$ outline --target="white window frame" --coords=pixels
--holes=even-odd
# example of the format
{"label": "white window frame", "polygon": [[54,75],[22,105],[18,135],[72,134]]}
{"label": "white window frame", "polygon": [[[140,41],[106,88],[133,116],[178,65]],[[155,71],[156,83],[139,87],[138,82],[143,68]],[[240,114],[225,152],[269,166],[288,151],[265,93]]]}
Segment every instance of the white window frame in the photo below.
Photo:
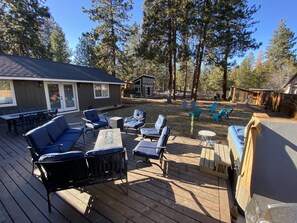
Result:
{"label": "white window frame", "polygon": [[0,107],[8,107],[15,106],[17,105],[16,100],[14,88],[13,81],[11,80],[4,80],[0,79],[0,81],[4,81],[9,82],[10,86],[11,93],[12,97],[12,103],[8,104],[1,104],[0,102]]}
{"label": "white window frame", "polygon": [[[110,93],[109,92],[109,84],[95,84],[94,82],[93,86],[94,96],[95,99],[108,98],[109,98]],[[104,86],[102,85],[106,86],[107,90],[106,89],[107,93],[106,91],[107,94],[102,96],[97,96],[96,93],[96,86],[99,85]]]}

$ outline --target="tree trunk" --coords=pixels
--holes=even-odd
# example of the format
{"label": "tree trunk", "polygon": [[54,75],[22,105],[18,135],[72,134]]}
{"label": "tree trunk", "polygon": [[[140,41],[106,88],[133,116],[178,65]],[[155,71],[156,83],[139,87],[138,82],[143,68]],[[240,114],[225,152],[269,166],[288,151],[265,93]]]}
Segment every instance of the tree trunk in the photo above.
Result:
{"label": "tree trunk", "polygon": [[176,56],[177,52],[176,47],[177,46],[176,41],[176,30],[175,23],[174,21],[173,34],[173,100],[176,100]]}
{"label": "tree trunk", "polygon": [[198,44],[197,48],[196,59],[194,71],[192,84],[191,95],[191,99],[195,98],[194,97],[195,91],[194,93],[195,89],[194,91],[196,85],[197,77],[197,73],[198,65],[200,50],[200,44]]}
{"label": "tree trunk", "polygon": [[185,64],[186,68],[185,73],[184,86],[183,95],[183,99],[187,98],[186,97],[187,83],[188,69],[188,61],[186,61]]}
{"label": "tree trunk", "polygon": [[172,60],[172,55],[173,57],[172,48],[172,23],[170,20],[169,24],[168,37],[168,45],[169,49],[168,56],[168,65],[169,79],[168,88],[169,92],[167,100],[168,103],[172,103],[172,90],[173,78],[172,65],[173,67]]}

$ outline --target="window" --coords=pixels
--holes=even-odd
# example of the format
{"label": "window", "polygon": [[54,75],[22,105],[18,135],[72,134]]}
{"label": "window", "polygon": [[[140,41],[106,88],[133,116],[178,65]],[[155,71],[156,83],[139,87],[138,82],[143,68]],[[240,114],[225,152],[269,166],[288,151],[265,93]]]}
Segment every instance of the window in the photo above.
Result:
{"label": "window", "polygon": [[6,107],[16,105],[16,101],[14,91],[13,85],[12,81],[4,80],[0,80],[0,107]]}
{"label": "window", "polygon": [[94,84],[94,95],[95,99],[100,98],[105,98],[109,97],[109,85],[107,84]]}

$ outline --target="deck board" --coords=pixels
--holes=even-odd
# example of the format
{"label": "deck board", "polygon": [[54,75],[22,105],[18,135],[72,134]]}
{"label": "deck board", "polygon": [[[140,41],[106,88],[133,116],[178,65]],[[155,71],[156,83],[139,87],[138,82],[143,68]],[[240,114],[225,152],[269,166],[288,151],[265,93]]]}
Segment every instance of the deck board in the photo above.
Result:
{"label": "deck board", "polygon": [[[53,193],[50,197],[52,205],[52,213],[48,213],[46,191],[38,176],[39,172],[35,168],[33,176],[31,172],[32,168],[30,153],[27,148],[27,144],[23,136],[13,136],[6,133],[6,125],[0,127],[0,204],[1,212],[6,222],[170,222],[230,222],[228,191],[226,181],[214,176],[199,171],[199,164],[201,149],[197,140],[183,137],[170,137],[167,148],[166,159],[166,164],[168,168],[168,176],[164,177],[160,168],[155,165],[140,165],[136,168],[137,158],[133,161],[132,150],[141,138],[133,133],[122,133],[123,143],[128,152],[128,169],[129,195],[122,192],[122,181],[117,181],[89,186],[82,189],[76,188]],[[74,148],[78,150],[87,151],[93,148],[96,140],[92,133],[86,133],[85,140],[81,138]]]}

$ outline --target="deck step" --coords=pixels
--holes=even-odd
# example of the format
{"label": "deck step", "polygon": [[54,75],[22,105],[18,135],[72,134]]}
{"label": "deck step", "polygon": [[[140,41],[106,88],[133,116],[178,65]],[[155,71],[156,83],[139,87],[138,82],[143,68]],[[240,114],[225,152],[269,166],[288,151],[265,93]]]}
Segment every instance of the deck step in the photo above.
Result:
{"label": "deck step", "polygon": [[230,153],[228,146],[220,144],[215,144],[214,149],[210,148],[203,148],[201,154],[199,166],[200,166],[200,171],[208,173],[225,179],[228,179],[228,168],[231,166]]}

